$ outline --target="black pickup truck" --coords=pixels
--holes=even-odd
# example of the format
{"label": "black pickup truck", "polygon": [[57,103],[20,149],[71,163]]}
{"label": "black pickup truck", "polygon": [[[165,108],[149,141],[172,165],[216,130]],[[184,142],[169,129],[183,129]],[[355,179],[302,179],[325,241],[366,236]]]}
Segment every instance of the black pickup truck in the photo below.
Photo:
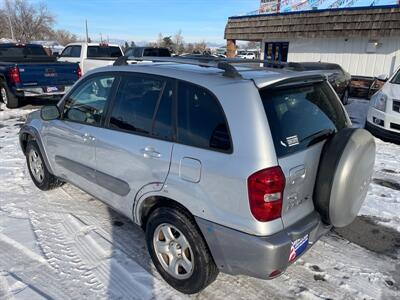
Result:
{"label": "black pickup truck", "polygon": [[41,45],[32,44],[10,43],[0,44],[0,83],[1,101],[5,103],[8,108],[14,108],[19,107],[25,97],[58,98],[71,88],[74,83],[81,77],[81,71],[77,63],[61,62],[56,62],[56,57],[48,56],[44,49]]}

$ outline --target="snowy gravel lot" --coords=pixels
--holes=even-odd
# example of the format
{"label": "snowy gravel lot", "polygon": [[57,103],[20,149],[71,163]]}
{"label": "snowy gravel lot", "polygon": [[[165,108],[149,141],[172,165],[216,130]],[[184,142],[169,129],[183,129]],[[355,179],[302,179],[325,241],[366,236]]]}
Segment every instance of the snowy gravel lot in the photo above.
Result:
{"label": "snowy gravel lot", "polygon": [[[282,276],[272,281],[266,281],[245,277],[236,277],[220,274],[216,282],[200,294],[189,297],[181,294],[169,287],[159,276],[152,265],[146,249],[143,232],[128,220],[120,216],[101,202],[67,184],[61,188],[45,193],[38,190],[30,180],[24,158],[18,144],[18,132],[26,114],[33,110],[30,106],[21,109],[0,111],[0,299],[191,299],[373,299],[400,299],[400,146],[377,140],[377,157],[374,176],[366,201],[356,221],[346,228],[332,232],[323,238]],[[368,102],[353,99],[347,107],[355,126],[363,125]]]}

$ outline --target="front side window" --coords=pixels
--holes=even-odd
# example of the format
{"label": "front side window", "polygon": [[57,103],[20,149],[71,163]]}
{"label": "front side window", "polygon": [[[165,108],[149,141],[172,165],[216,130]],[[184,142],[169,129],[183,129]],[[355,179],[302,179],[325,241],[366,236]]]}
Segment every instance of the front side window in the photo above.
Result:
{"label": "front side window", "polygon": [[72,46],[71,52],[70,53],[70,57],[79,58],[81,54],[81,46]]}
{"label": "front side window", "polygon": [[72,93],[65,102],[63,113],[63,119],[65,120],[82,123],[86,123],[90,125],[100,125],[106,102],[110,95],[115,76],[108,76],[104,75],[91,78],[84,82],[75,90]]}
{"label": "front side window", "polygon": [[178,90],[178,142],[188,145],[196,147],[222,151],[230,151],[231,147],[230,138],[225,116],[216,98],[208,91],[200,87],[188,83],[180,82]]}
{"label": "front side window", "polygon": [[392,83],[396,84],[400,84],[400,68],[397,73],[393,78],[391,82]]}
{"label": "front side window", "polygon": [[71,56],[71,52],[73,47],[71,46],[67,47],[62,51],[62,52],[60,56],[63,57],[69,57]]}
{"label": "front side window", "polygon": [[119,129],[125,131],[153,136],[165,139],[172,139],[171,111],[173,92],[172,84],[161,79],[137,76],[128,76],[122,83],[116,95],[109,122],[110,128]]}

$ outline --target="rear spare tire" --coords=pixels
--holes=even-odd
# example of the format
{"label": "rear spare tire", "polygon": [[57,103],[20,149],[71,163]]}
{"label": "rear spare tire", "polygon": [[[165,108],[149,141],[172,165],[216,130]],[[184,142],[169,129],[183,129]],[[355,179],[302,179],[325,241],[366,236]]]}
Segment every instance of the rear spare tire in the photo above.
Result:
{"label": "rear spare tire", "polygon": [[365,199],[370,181],[372,176],[375,159],[375,143],[374,139],[370,133],[363,129],[357,129],[347,128],[340,131],[324,145],[320,161],[314,193],[314,203],[317,210],[321,215],[323,221],[336,227],[343,227],[349,225],[356,217]]}

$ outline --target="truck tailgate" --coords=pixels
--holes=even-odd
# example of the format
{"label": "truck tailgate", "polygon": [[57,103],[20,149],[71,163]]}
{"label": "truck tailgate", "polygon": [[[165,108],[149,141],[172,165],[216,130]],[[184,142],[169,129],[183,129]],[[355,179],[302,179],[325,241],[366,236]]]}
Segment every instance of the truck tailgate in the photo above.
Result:
{"label": "truck tailgate", "polygon": [[19,69],[21,84],[22,87],[47,86],[59,86],[72,85],[78,78],[77,70],[79,65],[75,63],[59,63],[44,63],[16,64]]}

